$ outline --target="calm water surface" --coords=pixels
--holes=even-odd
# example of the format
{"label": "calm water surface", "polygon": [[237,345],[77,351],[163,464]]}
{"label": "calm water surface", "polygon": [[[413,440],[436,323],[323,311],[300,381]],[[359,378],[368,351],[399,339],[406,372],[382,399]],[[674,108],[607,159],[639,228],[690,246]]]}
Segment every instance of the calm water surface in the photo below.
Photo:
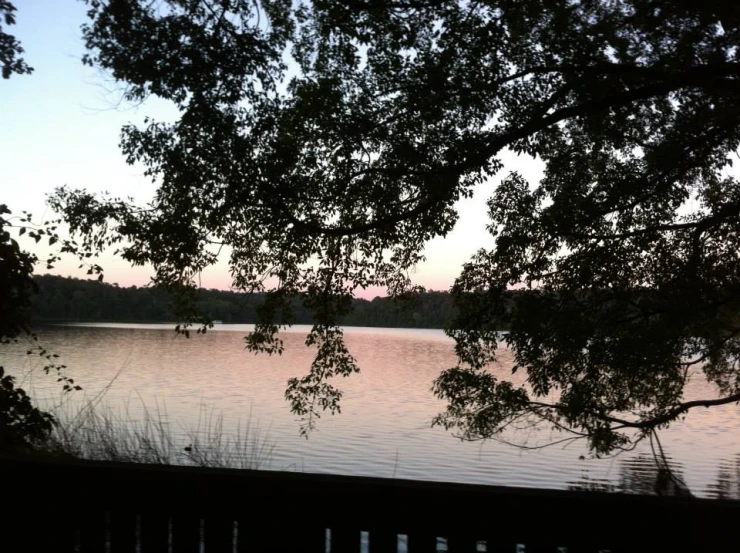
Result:
{"label": "calm water surface", "polygon": [[[299,437],[299,425],[283,396],[287,379],[305,373],[315,352],[303,344],[308,327],[296,327],[282,334],[286,348],[282,356],[255,355],[245,351],[243,337],[251,325],[218,325],[213,331],[186,339],[176,336],[171,325],[96,325],[43,327],[38,334],[43,345],[60,354],[68,374],[85,388],[67,400],[80,403],[108,386],[105,403],[138,418],[146,407],[164,409],[174,428],[195,427],[204,410],[222,413],[227,431],[252,418],[276,445],[269,464],[271,469],[552,488],[616,486],[649,493],[652,485],[648,444],[612,459],[580,460],[585,451],[581,443],[525,451],[494,441],[471,443],[461,441],[442,429],[430,427],[431,418],[444,407],[429,391],[438,372],[456,364],[451,341],[439,330],[347,328],[345,339],[363,371],[337,383],[344,392],[341,416],[324,416],[308,439]],[[695,495],[716,496],[719,489],[737,496],[740,467],[740,408],[736,404],[693,412],[662,435],[663,446]],[[11,358],[4,360],[44,402],[58,401],[59,384],[40,370],[40,364],[24,354],[26,349],[8,352]],[[538,446],[560,436],[529,429],[509,437],[529,446]],[[505,378],[511,365],[511,356],[504,350],[494,370]],[[688,395],[713,395],[707,385],[695,382]]]}

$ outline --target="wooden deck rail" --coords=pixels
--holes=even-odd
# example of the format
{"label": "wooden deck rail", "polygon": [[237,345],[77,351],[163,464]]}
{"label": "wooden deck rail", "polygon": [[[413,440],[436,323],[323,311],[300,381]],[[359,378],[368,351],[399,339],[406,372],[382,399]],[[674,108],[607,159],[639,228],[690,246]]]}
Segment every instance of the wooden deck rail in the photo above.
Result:
{"label": "wooden deck rail", "polygon": [[232,553],[236,552],[353,553],[366,550],[372,553],[449,551],[453,552],[560,553],[589,552],[700,552],[729,553],[740,551],[740,502],[689,498],[661,498],[587,492],[545,490],[282,472],[236,470],[0,457],[2,508],[0,512],[0,552],[159,553]]}

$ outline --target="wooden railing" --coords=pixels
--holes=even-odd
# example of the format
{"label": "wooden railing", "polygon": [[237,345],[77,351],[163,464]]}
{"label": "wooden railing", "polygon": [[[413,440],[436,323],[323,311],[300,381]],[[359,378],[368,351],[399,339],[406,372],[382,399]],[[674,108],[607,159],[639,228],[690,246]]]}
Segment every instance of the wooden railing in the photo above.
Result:
{"label": "wooden railing", "polygon": [[740,551],[740,502],[687,498],[661,498],[587,492],[542,490],[357,477],[55,460],[0,458],[0,489],[2,505],[0,516],[0,552],[163,553],[299,552],[303,553],[398,552],[552,552],[637,552],[670,551],[730,553]]}

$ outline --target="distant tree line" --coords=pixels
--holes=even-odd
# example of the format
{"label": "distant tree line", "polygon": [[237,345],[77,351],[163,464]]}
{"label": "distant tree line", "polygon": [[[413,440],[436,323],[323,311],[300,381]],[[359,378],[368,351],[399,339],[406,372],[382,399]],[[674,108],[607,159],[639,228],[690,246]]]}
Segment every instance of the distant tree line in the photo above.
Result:
{"label": "distant tree line", "polygon": [[[95,280],[88,280],[50,275],[34,276],[39,289],[31,303],[31,315],[35,321],[134,322],[172,322],[176,319],[172,307],[173,299],[166,290],[153,287],[124,287]],[[354,299],[352,312],[342,317],[341,324],[345,326],[395,327],[404,328],[443,328],[451,322],[456,314],[450,295],[446,292],[429,291],[422,294],[416,300],[409,303],[398,303],[388,298],[378,297],[372,300]],[[212,319],[226,323],[254,323],[256,319],[256,309],[265,298],[259,294],[250,295],[228,291],[200,289],[198,293],[197,308],[204,314]],[[314,324],[312,313],[296,299],[292,306],[296,324]]]}

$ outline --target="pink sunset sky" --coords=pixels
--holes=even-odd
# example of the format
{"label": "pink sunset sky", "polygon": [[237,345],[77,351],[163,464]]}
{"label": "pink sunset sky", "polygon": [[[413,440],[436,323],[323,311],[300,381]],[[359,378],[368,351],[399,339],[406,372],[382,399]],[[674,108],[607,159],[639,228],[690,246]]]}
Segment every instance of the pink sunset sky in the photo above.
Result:
{"label": "pink sunset sky", "polygon": [[[118,146],[120,128],[129,122],[140,123],[146,115],[161,120],[171,120],[177,115],[173,107],[154,98],[139,106],[120,105],[120,87],[99,71],[83,66],[80,61],[83,53],[80,26],[85,20],[86,7],[82,2],[50,0],[16,0],[18,25],[9,28],[26,49],[25,60],[36,69],[31,76],[15,76],[0,83],[0,104],[2,111],[0,130],[0,153],[2,165],[2,193],[0,203],[6,203],[13,212],[30,211],[38,220],[55,217],[45,204],[45,196],[60,184],[97,192],[107,191],[116,196],[125,197],[131,196],[143,203],[153,195],[154,185],[144,176],[142,167],[126,165]],[[445,238],[431,241],[425,251],[427,261],[419,265],[412,276],[415,283],[434,290],[445,290],[452,284],[463,264],[478,248],[491,246],[492,240],[485,230],[487,220],[485,202],[498,183],[498,178],[479,187],[474,197],[458,203],[459,220],[453,232]],[[124,286],[147,285],[152,271],[145,267],[134,268],[111,255],[105,255],[98,261],[105,268],[105,280]],[[499,176],[516,169],[532,182],[540,177],[541,165],[533,160],[505,154],[506,169]],[[225,260],[203,273],[202,287],[227,289],[232,285]],[[58,264],[54,272],[66,276],[87,277],[76,261],[70,258]],[[362,298],[385,294],[385,290],[372,289],[358,293]],[[23,244],[30,249],[37,248],[32,242]]]}

